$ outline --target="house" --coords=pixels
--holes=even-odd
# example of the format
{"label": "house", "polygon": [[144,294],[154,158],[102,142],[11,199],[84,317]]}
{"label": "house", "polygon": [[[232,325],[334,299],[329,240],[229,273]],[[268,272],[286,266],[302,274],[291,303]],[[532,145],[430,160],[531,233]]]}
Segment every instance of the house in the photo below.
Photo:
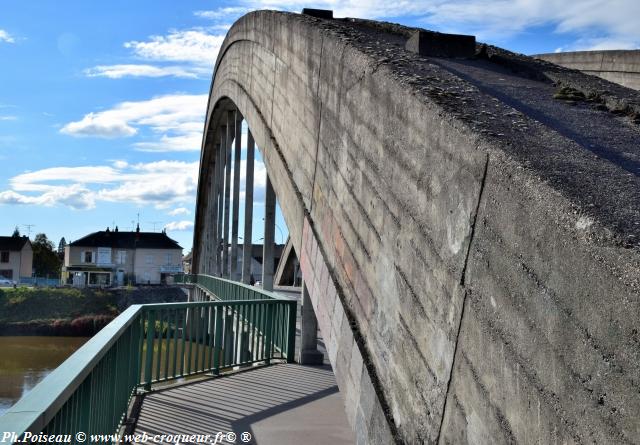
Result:
{"label": "house", "polygon": [[112,231],[109,229],[93,233],[71,243],[65,247],[65,256],[62,277],[64,283],[80,287],[89,286],[119,286],[132,284],[168,284],[171,280],[170,275],[183,272],[182,259],[182,247],[163,232],[141,232],[138,226],[135,232],[119,231],[117,227]]}
{"label": "house", "polygon": [[32,273],[33,253],[31,243],[27,236],[0,236],[0,276],[17,282],[23,277],[31,277]]}
{"label": "house", "polygon": [[192,251],[191,250],[188,254],[183,257],[183,269],[185,274],[191,274],[192,255]]}

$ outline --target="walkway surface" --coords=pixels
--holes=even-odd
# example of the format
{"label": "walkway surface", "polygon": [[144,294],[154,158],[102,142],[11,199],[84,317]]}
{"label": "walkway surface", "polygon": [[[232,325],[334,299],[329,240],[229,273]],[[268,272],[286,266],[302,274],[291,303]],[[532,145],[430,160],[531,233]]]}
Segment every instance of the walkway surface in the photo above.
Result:
{"label": "walkway surface", "polygon": [[[236,434],[236,441],[226,440],[217,443],[246,443],[263,445],[307,444],[355,444],[355,436],[348,423],[345,415],[344,400],[338,389],[332,370],[329,366],[305,366],[294,364],[279,364],[152,392],[144,398],[135,432],[151,435],[199,434],[212,436],[208,443],[213,443],[217,432]],[[162,443],[175,445],[175,441],[166,440]],[[247,436],[242,433],[249,433],[252,437],[247,443]]]}

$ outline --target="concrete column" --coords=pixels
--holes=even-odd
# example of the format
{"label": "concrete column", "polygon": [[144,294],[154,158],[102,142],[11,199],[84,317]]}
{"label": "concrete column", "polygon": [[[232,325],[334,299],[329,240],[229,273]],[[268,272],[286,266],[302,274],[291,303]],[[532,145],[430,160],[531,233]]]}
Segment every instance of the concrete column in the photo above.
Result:
{"label": "concrete column", "polygon": [[218,223],[218,206],[220,158],[219,154],[220,150],[220,145],[216,143],[214,151],[214,162],[212,178],[211,204],[210,211],[210,241],[209,254],[212,265],[210,269],[210,273],[217,275],[218,273],[219,266],[216,255],[218,243],[218,231],[217,227]]}
{"label": "concrete column", "polygon": [[218,188],[217,203],[218,207],[217,220],[217,235],[216,254],[217,270],[218,276],[222,276],[222,270],[221,250],[223,235],[224,203],[223,197],[224,195],[224,166],[226,159],[225,152],[226,154],[226,125],[221,126],[221,140],[219,154],[220,163],[218,179]]}
{"label": "concrete column", "polygon": [[310,298],[306,283],[303,282],[302,289],[301,327],[301,341],[299,363],[305,365],[323,365],[323,353],[317,349],[317,321]]}
{"label": "concrete column", "polygon": [[213,216],[212,212],[213,204],[213,190],[215,166],[211,165],[208,172],[207,197],[206,214],[204,219],[205,235],[205,256],[206,260],[205,274],[211,274],[214,266],[213,255],[213,230],[212,226],[213,222]]}
{"label": "concrete column", "polygon": [[226,140],[225,150],[226,148],[226,161],[224,199],[223,245],[222,258],[222,277],[229,277],[229,233],[230,211],[231,174],[231,157],[232,155],[231,144],[233,137],[233,122],[235,118],[233,110],[227,113]]}
{"label": "concrete column", "polygon": [[246,284],[250,284],[251,276],[252,242],[253,199],[254,171],[254,163],[255,143],[251,132],[249,128],[248,133],[248,139],[246,161],[245,203],[244,222],[244,241],[243,252],[242,275],[242,282]]}
{"label": "concrete column", "polygon": [[274,243],[275,227],[275,216],[276,196],[268,174],[267,173],[266,185],[265,208],[263,251],[263,264],[262,277],[263,289],[270,291],[273,290],[274,261],[274,253],[275,247]]}
{"label": "concrete column", "polygon": [[234,174],[233,187],[231,240],[230,271],[230,280],[239,281],[238,258],[238,230],[239,218],[240,176],[241,154],[241,137],[242,117],[240,113],[236,111],[235,122],[235,133]]}

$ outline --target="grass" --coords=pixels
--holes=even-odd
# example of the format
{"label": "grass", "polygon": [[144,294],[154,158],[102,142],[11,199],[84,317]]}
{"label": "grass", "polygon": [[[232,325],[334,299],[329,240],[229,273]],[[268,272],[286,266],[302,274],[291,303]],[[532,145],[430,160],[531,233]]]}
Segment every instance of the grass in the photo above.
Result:
{"label": "grass", "polygon": [[31,321],[49,322],[68,320],[68,321],[87,316],[107,316],[112,317],[117,315],[117,297],[112,293],[97,290],[63,289],[42,289],[19,288],[15,289],[0,289],[0,324],[32,322]]}

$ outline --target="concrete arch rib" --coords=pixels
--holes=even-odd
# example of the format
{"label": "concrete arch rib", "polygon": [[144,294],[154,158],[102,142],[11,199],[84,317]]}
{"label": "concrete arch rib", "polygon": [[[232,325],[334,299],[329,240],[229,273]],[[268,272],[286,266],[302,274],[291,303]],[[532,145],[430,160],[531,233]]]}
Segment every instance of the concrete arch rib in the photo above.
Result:
{"label": "concrete arch rib", "polygon": [[[400,137],[411,143],[402,130],[408,116],[401,112],[390,119],[389,136],[379,135],[375,115],[353,123],[360,130],[353,134],[340,124],[342,106],[362,106],[360,99],[368,97],[379,111],[389,107],[387,77],[375,86],[382,94],[359,85],[372,72],[370,59],[334,32],[327,32],[318,20],[291,14],[261,12],[246,15],[230,29],[217,62],[207,113],[208,136],[203,143],[200,183],[205,184],[211,157],[210,150],[218,139],[218,128],[226,108],[237,106],[255,137],[278,197],[307,281],[316,314],[340,387],[347,399],[347,414],[358,435],[368,443],[433,442],[439,426],[442,410],[453,353],[453,334],[439,352],[432,347],[424,348],[416,341],[406,343],[407,336],[399,330],[387,339],[381,326],[394,324],[405,330],[420,322],[408,306],[403,314],[398,284],[416,287],[408,263],[396,262],[392,256],[418,241],[411,233],[401,233],[400,220],[417,215],[404,215],[408,201],[397,203],[402,188],[385,188],[380,185],[392,179],[383,172],[385,141],[390,137]],[[468,237],[471,214],[475,209],[484,157],[474,153],[450,171],[465,177],[460,183],[469,184],[459,215],[459,233],[453,233],[442,223],[438,229],[456,245],[454,254],[434,252],[426,253],[440,259],[454,275],[460,273],[465,251],[462,245]],[[453,311],[452,322],[436,319],[435,324],[450,324],[444,329],[453,333],[460,315],[461,295],[456,286],[445,290]],[[202,246],[199,237],[204,225],[200,188],[194,246]],[[416,376],[427,391],[416,400],[402,395],[413,391],[410,383]],[[358,152],[368,138],[375,144],[363,157]],[[411,419],[398,435],[399,418]],[[359,110],[346,108],[350,121]],[[437,153],[437,157],[459,157],[454,153]],[[404,157],[398,161],[406,165],[410,160]],[[403,244],[387,249],[401,239]],[[441,356],[428,362],[426,357]]]}
{"label": "concrete arch rib", "polygon": [[[598,318],[615,318],[611,325],[630,332],[636,321],[625,313],[639,313],[635,250],[599,245],[584,234],[575,200],[557,184],[541,182],[526,149],[494,139],[467,124],[453,105],[461,97],[440,94],[443,85],[465,93],[464,99],[508,116],[509,108],[447,71],[388,42],[379,43],[358,22],[322,20],[294,14],[264,11],[247,14],[231,27],[218,57],[209,100],[202,150],[194,240],[194,268],[211,256],[210,179],[224,111],[236,107],[244,116],[260,149],[290,231],[340,389],[346,395],[346,414],[362,443],[521,443],[626,439],[629,431],[640,431],[633,417],[618,410],[616,420],[605,414],[580,373],[601,373],[603,353],[623,361],[614,379],[596,382],[602,393],[614,394],[620,406],[640,407],[640,396],[618,388],[640,379],[631,364],[637,353],[605,328],[590,329]],[[580,160],[582,168],[617,171],[615,166],[603,166],[551,130],[530,122],[530,144],[549,142],[570,153],[569,162]],[[411,77],[370,49],[379,44],[382,51],[408,58],[435,79],[425,94]],[[604,282],[614,297],[602,298]],[[523,420],[538,415],[538,423]]]}

